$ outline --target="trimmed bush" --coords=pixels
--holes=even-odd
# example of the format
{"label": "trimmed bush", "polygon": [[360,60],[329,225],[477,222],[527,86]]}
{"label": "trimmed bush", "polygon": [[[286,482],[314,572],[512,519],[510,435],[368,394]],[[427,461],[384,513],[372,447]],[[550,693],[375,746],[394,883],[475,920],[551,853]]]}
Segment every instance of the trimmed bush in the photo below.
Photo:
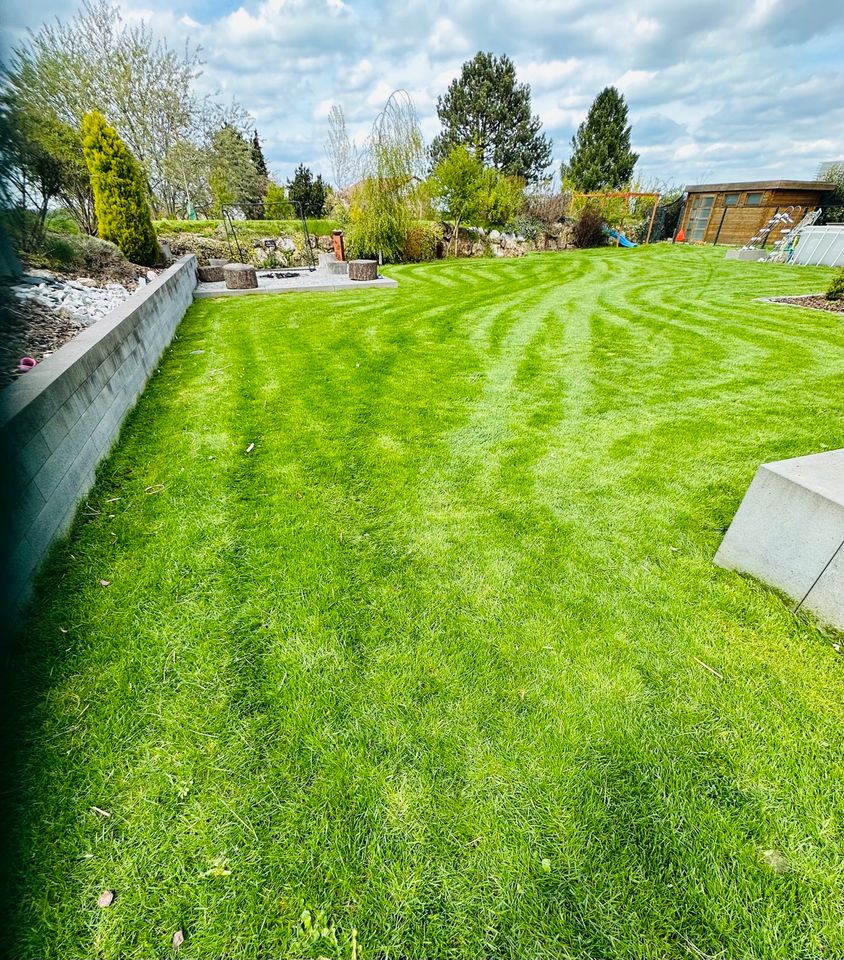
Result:
{"label": "trimmed bush", "polygon": [[102,239],[115,243],[131,262],[150,266],[159,260],[159,252],[142,175],[137,163],[116,132],[99,112],[93,110],[82,119],[83,150],[90,175],[99,234]]}
{"label": "trimmed bush", "polygon": [[403,262],[423,262],[437,259],[438,249],[443,244],[443,232],[442,225],[438,223],[425,221],[417,221],[410,228],[406,236],[401,256]]}
{"label": "trimmed bush", "polygon": [[844,269],[833,279],[833,280],[826,294],[827,299],[835,301],[844,300]]}

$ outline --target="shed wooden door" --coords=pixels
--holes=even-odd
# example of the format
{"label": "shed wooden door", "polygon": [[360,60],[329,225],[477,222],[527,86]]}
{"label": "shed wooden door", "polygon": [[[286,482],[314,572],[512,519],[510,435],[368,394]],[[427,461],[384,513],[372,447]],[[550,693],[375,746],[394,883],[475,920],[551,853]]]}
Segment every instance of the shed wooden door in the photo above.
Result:
{"label": "shed wooden door", "polygon": [[714,195],[696,195],[693,200],[688,223],[687,239],[691,242],[703,242],[712,211],[714,200]]}

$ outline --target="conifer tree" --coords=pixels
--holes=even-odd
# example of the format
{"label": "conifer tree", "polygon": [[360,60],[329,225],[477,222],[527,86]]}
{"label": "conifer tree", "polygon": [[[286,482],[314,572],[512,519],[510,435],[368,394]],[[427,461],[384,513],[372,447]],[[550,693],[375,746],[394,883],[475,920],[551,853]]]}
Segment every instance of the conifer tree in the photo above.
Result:
{"label": "conifer tree", "polygon": [[490,53],[479,52],[471,60],[464,63],[459,77],[452,82],[445,95],[438,98],[437,113],[444,129],[432,142],[431,155],[435,164],[446,158],[455,146],[463,146],[474,153],[479,161],[508,175],[519,177],[527,182],[534,182],[541,178],[551,161],[552,141],[540,132],[541,122],[538,116],[532,115],[529,85],[517,83],[514,63],[505,55],[497,57]]}
{"label": "conifer tree", "polygon": [[[328,193],[328,186],[320,175],[314,178],[312,171],[302,163],[295,170],[294,178],[287,182],[287,195],[290,201],[301,206],[301,211],[307,217],[317,218],[322,216]],[[300,209],[297,205],[297,214]]]}
{"label": "conifer tree", "polygon": [[269,175],[266,163],[258,136],[257,131],[255,129],[251,143],[251,152],[253,164],[259,176],[266,183],[269,179]]}
{"label": "conifer tree", "polygon": [[99,234],[101,238],[116,244],[131,262],[150,266],[159,260],[159,251],[150,213],[146,190],[139,166],[116,132],[97,110],[84,115],[82,123],[82,141],[85,160],[89,171]]}
{"label": "conifer tree", "polygon": [[625,99],[614,86],[603,88],[592,104],[585,121],[581,123],[572,139],[572,156],[563,173],[577,191],[590,192],[619,190],[628,185],[639,155],[632,151],[630,141],[631,127],[628,123],[628,109]]}

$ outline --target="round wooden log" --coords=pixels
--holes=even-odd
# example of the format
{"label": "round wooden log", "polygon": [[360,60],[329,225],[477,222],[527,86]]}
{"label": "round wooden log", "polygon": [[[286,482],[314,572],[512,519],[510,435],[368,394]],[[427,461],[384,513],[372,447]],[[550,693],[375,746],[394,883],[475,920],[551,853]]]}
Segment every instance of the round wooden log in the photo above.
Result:
{"label": "round wooden log", "polygon": [[348,275],[350,280],[369,281],[377,279],[378,263],[374,260],[351,260],[348,266]]}
{"label": "round wooden log", "polygon": [[224,268],[221,264],[220,266],[198,266],[198,277],[200,282],[221,282],[225,280]]}
{"label": "round wooden log", "polygon": [[224,276],[227,289],[241,289],[258,288],[258,283],[257,276],[255,268],[250,265],[239,263],[231,263],[223,267]]}

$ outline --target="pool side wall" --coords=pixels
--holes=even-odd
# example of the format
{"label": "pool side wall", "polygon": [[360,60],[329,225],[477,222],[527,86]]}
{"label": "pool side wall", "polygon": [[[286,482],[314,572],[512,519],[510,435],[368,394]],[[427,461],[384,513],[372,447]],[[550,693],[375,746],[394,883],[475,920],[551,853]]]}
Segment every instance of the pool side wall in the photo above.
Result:
{"label": "pool side wall", "polygon": [[188,254],[102,319],[95,323],[0,393],[0,451],[3,479],[3,565],[0,624],[11,621],[30,596],[37,571],[52,544],[68,530],[79,505],[92,486],[98,465],[112,448],[127,415],[136,402],[193,299],[197,268],[196,257]]}

